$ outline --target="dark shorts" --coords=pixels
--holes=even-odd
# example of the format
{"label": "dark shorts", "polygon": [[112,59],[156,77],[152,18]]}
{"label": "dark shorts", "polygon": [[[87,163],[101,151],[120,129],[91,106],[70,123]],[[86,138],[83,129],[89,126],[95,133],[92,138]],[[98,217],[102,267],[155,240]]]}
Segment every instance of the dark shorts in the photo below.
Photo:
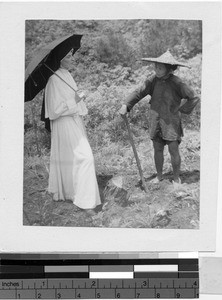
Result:
{"label": "dark shorts", "polygon": [[[155,134],[157,135],[151,140],[157,142],[165,146],[165,145],[169,145],[172,141],[173,143],[173,141],[163,139],[159,134]],[[178,143],[179,144],[181,143],[181,139],[176,140]]]}

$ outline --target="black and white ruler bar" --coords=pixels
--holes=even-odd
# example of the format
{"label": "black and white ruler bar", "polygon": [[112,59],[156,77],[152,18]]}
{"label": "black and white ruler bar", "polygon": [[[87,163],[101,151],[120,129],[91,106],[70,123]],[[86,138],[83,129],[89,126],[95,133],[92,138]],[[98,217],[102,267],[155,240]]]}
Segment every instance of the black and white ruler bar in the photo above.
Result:
{"label": "black and white ruler bar", "polygon": [[105,259],[96,259],[90,260],[78,259],[76,260],[1,260],[0,271],[0,299],[69,299],[91,299],[106,298],[113,299],[120,298],[124,299],[137,298],[199,298],[199,280],[198,259],[123,259],[119,260]]}

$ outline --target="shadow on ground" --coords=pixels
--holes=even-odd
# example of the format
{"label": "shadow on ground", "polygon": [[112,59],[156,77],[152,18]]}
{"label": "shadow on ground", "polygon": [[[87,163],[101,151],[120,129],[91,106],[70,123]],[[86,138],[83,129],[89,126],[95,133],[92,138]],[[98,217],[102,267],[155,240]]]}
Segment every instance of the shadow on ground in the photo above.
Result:
{"label": "shadow on ground", "polygon": [[114,175],[110,175],[100,174],[101,175],[97,175],[97,180],[99,188],[100,197],[101,201],[102,204],[96,207],[95,211],[98,212],[102,210],[103,203],[105,202],[104,191],[104,190],[107,185],[107,184],[109,181],[113,176]]}
{"label": "shadow on ground", "polygon": [[[200,180],[200,171],[198,170],[195,170],[191,171],[181,171],[180,176],[181,182],[184,183],[190,184],[199,182]],[[163,178],[164,180],[168,180],[171,182],[173,179],[173,172],[171,171],[163,174]],[[152,174],[152,175],[146,178],[144,178],[145,182],[149,182],[156,177],[156,174]],[[141,180],[134,186],[141,188],[143,190],[144,190]]]}

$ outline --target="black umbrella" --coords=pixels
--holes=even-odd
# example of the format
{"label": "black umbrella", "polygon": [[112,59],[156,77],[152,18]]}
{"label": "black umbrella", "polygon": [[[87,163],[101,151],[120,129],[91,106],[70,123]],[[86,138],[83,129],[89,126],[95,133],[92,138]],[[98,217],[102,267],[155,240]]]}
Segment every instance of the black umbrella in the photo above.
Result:
{"label": "black umbrella", "polygon": [[71,49],[73,49],[73,55],[80,47],[80,42],[83,35],[79,35],[73,34],[75,35],[69,35],[54,41],[37,52],[35,56],[29,64],[25,72],[25,102],[30,101],[43,89],[44,89],[50,76],[58,69],[60,65],[60,61],[68,54]]}

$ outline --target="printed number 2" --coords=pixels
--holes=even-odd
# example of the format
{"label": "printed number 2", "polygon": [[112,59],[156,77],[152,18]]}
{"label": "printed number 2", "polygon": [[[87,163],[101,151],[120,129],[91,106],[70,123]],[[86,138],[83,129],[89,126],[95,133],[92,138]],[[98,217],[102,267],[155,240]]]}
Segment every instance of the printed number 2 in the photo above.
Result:
{"label": "printed number 2", "polygon": [[95,281],[92,281],[91,287],[95,287],[96,283]]}

